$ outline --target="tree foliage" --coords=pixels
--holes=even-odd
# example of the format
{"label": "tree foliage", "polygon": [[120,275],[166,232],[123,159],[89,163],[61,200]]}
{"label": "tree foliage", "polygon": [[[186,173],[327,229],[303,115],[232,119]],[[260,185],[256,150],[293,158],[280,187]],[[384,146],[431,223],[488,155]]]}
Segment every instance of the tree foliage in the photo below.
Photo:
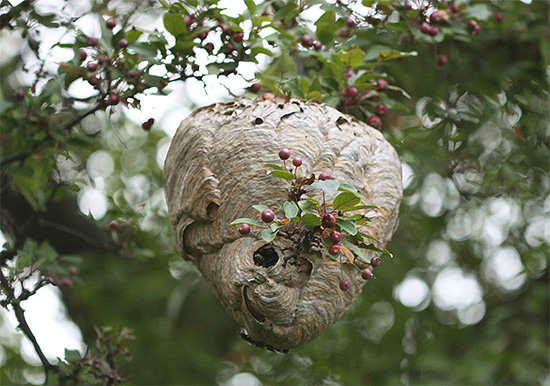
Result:
{"label": "tree foliage", "polygon": [[[253,376],[263,383],[308,384],[464,383],[548,384],[549,312],[548,275],[549,147],[549,1],[406,1],[244,1],[240,15],[226,9],[229,3],[217,0],[161,1],[17,1],[0,1],[0,42],[7,49],[0,59],[1,227],[7,241],[1,254],[1,305],[24,319],[25,300],[46,284],[60,286],[69,315],[78,325],[90,350],[85,355],[69,351],[57,363],[45,357],[40,366],[23,361],[19,341],[0,341],[0,381],[10,383],[29,382],[29,375],[49,372],[48,382],[112,382],[193,384],[235,382]],[[378,127],[397,150],[404,165],[405,194],[396,235],[388,248],[396,257],[384,260],[358,302],[322,337],[285,355],[260,351],[239,339],[237,327],[217,302],[195,268],[177,255],[167,214],[162,185],[162,164],[172,130],[146,116],[135,119],[146,100],[174,101],[186,90],[188,99],[180,109],[195,108],[197,90],[217,82],[227,89],[227,97],[271,94],[319,100]],[[105,206],[96,219],[79,211],[90,198]],[[131,361],[113,359],[129,353],[134,354]]]}

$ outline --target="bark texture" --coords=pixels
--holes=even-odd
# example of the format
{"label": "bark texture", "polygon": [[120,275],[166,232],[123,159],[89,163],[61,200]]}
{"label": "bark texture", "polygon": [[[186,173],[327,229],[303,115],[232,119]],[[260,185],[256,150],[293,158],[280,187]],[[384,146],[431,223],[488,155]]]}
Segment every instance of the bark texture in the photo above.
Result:
{"label": "bark texture", "polygon": [[[356,299],[365,284],[358,271],[349,264],[341,264],[319,251],[315,264],[299,266],[285,263],[285,259],[300,249],[297,244],[303,241],[277,237],[272,243],[266,244],[256,232],[244,237],[238,234],[237,227],[228,224],[240,217],[260,218],[252,205],[264,204],[276,209],[275,201],[287,198],[288,193],[280,179],[267,175],[264,163],[279,163],[278,150],[288,148],[292,155],[303,158],[303,174],[329,172],[334,180],[348,182],[360,188],[363,196],[362,203],[376,205],[380,209],[358,211],[373,219],[362,226],[362,231],[380,240],[378,247],[384,247],[393,234],[402,197],[401,166],[396,152],[377,130],[317,101],[285,100],[276,98],[254,101],[242,99],[226,104],[216,104],[197,110],[182,123],[173,139],[165,162],[164,179],[171,222],[180,252],[184,258],[194,261],[226,309],[254,341],[280,350],[299,346],[317,337],[333,324]],[[342,275],[352,283],[351,289],[345,292],[338,289]]]}

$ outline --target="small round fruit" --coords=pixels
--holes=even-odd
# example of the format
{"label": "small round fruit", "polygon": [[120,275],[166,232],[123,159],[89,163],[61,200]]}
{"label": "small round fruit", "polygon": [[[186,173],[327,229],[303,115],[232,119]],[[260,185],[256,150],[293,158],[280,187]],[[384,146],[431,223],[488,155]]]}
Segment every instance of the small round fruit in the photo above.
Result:
{"label": "small round fruit", "polygon": [[504,16],[502,12],[499,12],[495,14],[495,21],[498,23],[502,22],[504,20]]}
{"label": "small round fruit", "polygon": [[437,58],[437,64],[442,67],[447,65],[448,64],[448,60],[446,56],[444,55],[439,55]]}
{"label": "small round fruit", "polygon": [[467,24],[468,28],[470,28],[472,31],[474,28],[477,24],[477,22],[475,20],[471,19],[472,20],[468,20]]}
{"label": "small round fruit", "polygon": [[351,31],[349,29],[345,28],[340,30],[340,36],[344,38],[348,38],[351,34]]}
{"label": "small round fruit", "polygon": [[87,53],[84,49],[80,49],[79,52],[80,60],[83,61],[87,58]]}
{"label": "small round fruit", "polygon": [[342,234],[338,231],[331,231],[329,235],[330,240],[335,244],[337,244],[341,241],[342,237]]}
{"label": "small round fruit", "polygon": [[97,63],[92,63],[94,62],[90,63],[86,67],[88,71],[92,72],[96,71],[98,67]]}
{"label": "small round fruit", "polygon": [[348,280],[344,279],[342,279],[339,284],[339,286],[342,291],[346,291],[350,289],[351,288],[351,284]]}
{"label": "small round fruit", "polygon": [[388,86],[388,82],[387,81],[383,79],[379,79],[376,84],[376,89],[379,91],[383,90]]}
{"label": "small round fruit", "polygon": [[458,13],[460,10],[460,8],[458,4],[452,4],[450,7],[451,11],[455,13]]}
{"label": "small round fruit", "polygon": [[119,225],[117,221],[118,220],[111,220],[108,225],[108,228],[112,230],[116,230],[117,229]]}
{"label": "small round fruit", "polygon": [[231,43],[229,43],[223,46],[223,51],[224,51],[228,53],[232,51],[233,51],[234,47]]}
{"label": "small round fruit", "polygon": [[118,43],[118,45],[120,48],[124,48],[128,46],[128,41],[125,39],[120,39]]}
{"label": "small round fruit", "polygon": [[74,276],[75,275],[78,273],[78,268],[75,266],[71,266],[68,268],[68,272],[69,274]]}
{"label": "small round fruit", "polygon": [[413,5],[412,1],[408,0],[406,2],[405,0],[404,7],[407,11],[408,10],[412,9]]}
{"label": "small round fruit", "polygon": [[373,278],[373,274],[371,270],[367,268],[363,270],[362,269],[361,275],[364,280],[368,280]]}
{"label": "small round fruit", "polygon": [[380,129],[381,125],[381,120],[378,116],[374,115],[370,117],[369,117],[366,122],[369,125],[377,129]]}
{"label": "small round fruit", "polygon": [[207,37],[208,33],[208,32],[204,30],[205,31],[201,31],[197,36],[200,40],[204,40]]}
{"label": "small round fruit", "polygon": [[149,131],[152,127],[155,121],[152,117],[145,122],[142,123],[142,128],[147,131]]}
{"label": "small round fruit", "polygon": [[116,94],[110,94],[108,98],[108,104],[111,105],[117,105],[120,101],[120,97]]}
{"label": "small round fruit", "polygon": [[420,29],[422,33],[429,34],[431,27],[428,23],[424,22],[420,25]]}
{"label": "small round fruit", "polygon": [[327,229],[333,228],[336,224],[336,217],[332,214],[324,214],[322,218],[322,226]]}
{"label": "small round fruit", "polygon": [[439,24],[442,20],[442,19],[441,15],[437,12],[433,12],[430,16],[430,22],[433,24]]}
{"label": "small round fruit", "polygon": [[475,36],[476,35],[477,35],[481,32],[481,28],[480,26],[476,24],[473,28],[471,32],[471,34]]}
{"label": "small round fruit", "polygon": [[112,18],[108,18],[110,19],[107,19],[105,23],[106,23],[106,27],[110,29],[113,29],[116,25],[117,24],[116,19]]}
{"label": "small round fruit", "polygon": [[313,45],[314,49],[318,51],[322,49],[322,43],[318,41],[314,41]]}
{"label": "small round fruit", "polygon": [[326,172],[322,172],[322,174],[321,172],[318,179],[322,181],[327,180],[331,180],[331,176],[330,174]]}
{"label": "small round fruit", "polygon": [[351,28],[355,28],[356,27],[356,23],[353,19],[348,17],[346,20],[346,23],[347,27]]}
{"label": "small round fruit", "polygon": [[99,84],[99,79],[95,76],[91,76],[93,77],[88,78],[88,83],[93,86],[97,86],[95,85]]}
{"label": "small round fruit", "polygon": [[314,40],[312,36],[307,34],[306,34],[302,36],[301,41],[301,42],[304,47],[308,47],[308,48],[313,46]]}
{"label": "small round fruit", "polygon": [[237,43],[241,43],[243,40],[244,36],[242,32],[236,32],[238,33],[234,33],[232,37],[233,41],[235,41]]}
{"label": "small round fruit", "polygon": [[185,15],[184,18],[184,23],[188,28],[193,22],[193,18],[191,16],[187,15]]}
{"label": "small round fruit", "polygon": [[434,36],[434,37],[439,33],[439,29],[436,27],[431,27],[429,33],[430,36]]}
{"label": "small round fruit", "polygon": [[374,111],[377,116],[381,117],[385,116],[388,112],[388,108],[384,103],[380,103],[375,106]]}
{"label": "small round fruit", "polygon": [[92,46],[93,47],[97,46],[99,42],[97,38],[93,37],[88,37],[86,41],[86,45],[88,46]]}
{"label": "small round fruit", "polygon": [[373,257],[375,258],[372,258],[370,263],[372,266],[373,267],[378,267],[380,265],[381,261],[382,260],[378,257]]}
{"label": "small round fruit", "polygon": [[354,98],[358,96],[359,93],[357,88],[353,86],[351,86],[345,89],[345,95],[350,98]]}
{"label": "small round fruit", "polygon": [[261,218],[263,222],[269,223],[273,221],[275,217],[275,216],[274,212],[270,209],[264,209],[261,214]]}
{"label": "small round fruit", "polygon": [[295,167],[298,167],[302,165],[302,159],[298,157],[294,157],[296,158],[293,158],[292,162]]}
{"label": "small round fruit", "polygon": [[351,69],[350,69],[345,72],[344,71],[344,75],[347,79],[348,78],[352,77],[356,75],[356,72]]}
{"label": "small round fruit", "polygon": [[261,88],[260,84],[256,83],[255,83],[250,86],[250,91],[254,93],[258,93],[259,92]]}
{"label": "small round fruit", "polygon": [[340,252],[340,246],[336,244],[331,244],[328,248],[329,253],[333,255],[338,255]]}
{"label": "small round fruit", "polygon": [[106,63],[110,60],[109,59],[107,56],[103,55],[99,55],[98,57],[98,61],[101,63]]}
{"label": "small round fruit", "polygon": [[251,228],[250,227],[248,224],[240,224],[238,229],[239,233],[243,235],[248,235],[246,234],[250,233]]}
{"label": "small round fruit", "polygon": [[14,93],[14,97],[16,101],[22,101],[24,98],[26,93],[25,92],[23,89],[19,89]]}
{"label": "small round fruit", "polygon": [[68,279],[69,278],[65,278],[60,281],[60,286],[67,288],[72,288],[73,286],[73,284],[72,280]]}
{"label": "small round fruit", "polygon": [[290,155],[290,151],[287,149],[281,149],[278,154],[281,160],[285,160],[289,159]]}
{"label": "small round fruit", "polygon": [[343,216],[344,214],[344,212],[340,210],[337,212],[338,216]]}

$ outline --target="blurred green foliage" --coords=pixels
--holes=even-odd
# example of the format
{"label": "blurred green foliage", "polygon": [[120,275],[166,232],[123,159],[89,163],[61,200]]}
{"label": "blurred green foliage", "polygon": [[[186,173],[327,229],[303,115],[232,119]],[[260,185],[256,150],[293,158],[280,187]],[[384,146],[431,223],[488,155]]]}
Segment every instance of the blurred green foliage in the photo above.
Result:
{"label": "blurred green foliage", "polygon": [[[276,384],[550,384],[549,349],[548,239],[550,134],[549,123],[549,1],[457,1],[458,13],[446,3],[431,1],[428,14],[436,8],[445,16],[434,38],[418,30],[424,16],[415,0],[409,11],[402,2],[363,0],[367,13],[357,13],[355,3],[312,1],[245,1],[242,14],[232,17],[217,0],[174,2],[82,2],[82,7],[47,10],[40,1],[15,4],[6,0],[0,4],[1,40],[14,41],[21,47],[1,59],[0,134],[2,149],[2,230],[8,242],[3,248],[17,251],[13,261],[3,261],[4,271],[16,280],[39,268],[55,285],[68,276],[70,266],[78,266],[73,289],[63,288],[63,299],[71,318],[79,325],[88,346],[96,340],[95,325],[133,329],[136,340],[126,342],[134,358],[118,365],[133,384],[237,384],[245,382]],[[207,83],[209,74],[231,84],[246,63],[261,64],[252,83],[259,83],[263,90],[303,98],[317,98],[365,121],[377,103],[385,103],[391,111],[383,119],[382,132],[396,148],[404,164],[405,193],[396,234],[388,247],[396,258],[385,259],[357,302],[330,330],[312,342],[285,355],[261,351],[239,338],[237,325],[226,314],[194,266],[177,255],[164,200],[161,165],[169,138],[158,123],[144,131],[127,113],[149,94],[169,96],[170,85],[191,80]],[[13,337],[0,341],[0,383],[26,383],[41,369],[22,360],[19,340]],[[63,228],[71,216],[53,205],[97,189],[108,203],[106,213],[98,221],[79,215],[83,228]],[[36,26],[69,31],[69,38],[56,45],[72,52],[71,60],[39,67],[46,55]],[[98,48],[89,47],[86,34],[74,22],[86,14],[102,27]],[[95,74],[100,84],[82,99],[68,91],[73,83],[80,87]],[[78,235],[69,245],[62,240],[91,224],[98,239],[86,240]],[[307,48],[300,42],[305,33],[320,41],[321,49]],[[96,73],[85,68],[103,55],[109,58]],[[474,37],[465,22],[475,18],[482,31]],[[114,16],[120,24],[113,31],[105,27],[104,18]],[[128,108],[108,107],[114,92]],[[346,99],[345,89],[356,86],[361,97]],[[167,30],[163,32],[139,24],[144,20]],[[389,81],[386,89],[376,89],[379,78]],[[41,219],[30,228],[22,225],[30,218]],[[448,58],[446,67],[437,64],[439,54]],[[124,37],[129,43],[127,49],[117,46]],[[352,18],[357,26],[349,27],[345,19]],[[195,107],[192,93],[187,108]],[[244,41],[233,38],[244,31]],[[83,62],[80,49],[88,53]]]}

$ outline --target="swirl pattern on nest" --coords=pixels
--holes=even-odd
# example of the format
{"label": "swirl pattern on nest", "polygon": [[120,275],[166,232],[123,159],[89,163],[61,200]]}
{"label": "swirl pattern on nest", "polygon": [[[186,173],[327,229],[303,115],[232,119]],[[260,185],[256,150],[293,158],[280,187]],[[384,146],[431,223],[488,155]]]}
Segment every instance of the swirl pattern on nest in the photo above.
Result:
{"label": "swirl pattern on nest", "polygon": [[[349,264],[343,265],[320,252],[316,263],[299,266],[285,263],[303,241],[278,237],[268,245],[254,232],[242,238],[230,223],[238,217],[256,218],[258,214],[252,205],[264,204],[274,208],[276,201],[288,196],[283,183],[278,179],[266,174],[265,163],[279,163],[278,150],[287,147],[293,156],[302,157],[304,174],[329,172],[334,180],[350,182],[361,190],[364,204],[376,205],[378,209],[357,211],[373,220],[362,225],[361,230],[379,240],[382,249],[393,234],[402,197],[401,166],[396,152],[377,130],[324,104],[314,101],[272,99],[252,101],[243,98],[231,103],[213,105],[197,110],[182,123],[172,141],[165,163],[164,176],[167,199],[172,226],[179,250],[184,258],[194,261],[228,312],[248,333],[253,340],[277,349],[289,349],[311,341],[331,326],[356,299],[365,284],[358,271]],[[338,288],[343,268],[343,275],[352,283],[350,290],[343,292]]]}

